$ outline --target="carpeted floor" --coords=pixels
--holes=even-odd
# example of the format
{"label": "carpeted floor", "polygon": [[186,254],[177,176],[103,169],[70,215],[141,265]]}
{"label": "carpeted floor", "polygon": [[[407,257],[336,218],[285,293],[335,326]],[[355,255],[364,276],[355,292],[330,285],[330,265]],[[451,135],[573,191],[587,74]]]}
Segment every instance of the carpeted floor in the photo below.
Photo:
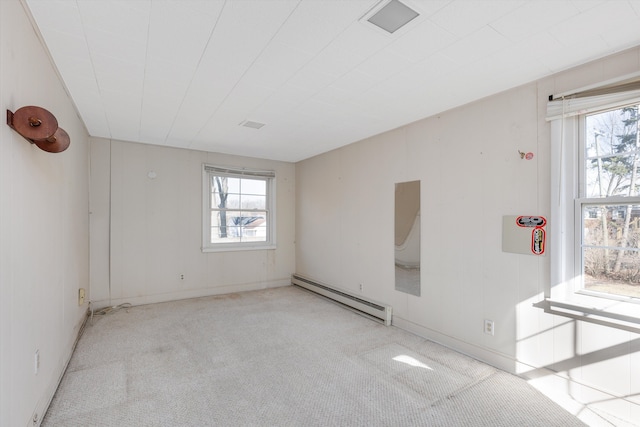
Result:
{"label": "carpeted floor", "polygon": [[501,371],[394,327],[385,327],[294,286],[275,289],[141,306],[94,318],[87,326],[43,422],[44,426],[507,426],[579,426],[583,424],[519,378]]}

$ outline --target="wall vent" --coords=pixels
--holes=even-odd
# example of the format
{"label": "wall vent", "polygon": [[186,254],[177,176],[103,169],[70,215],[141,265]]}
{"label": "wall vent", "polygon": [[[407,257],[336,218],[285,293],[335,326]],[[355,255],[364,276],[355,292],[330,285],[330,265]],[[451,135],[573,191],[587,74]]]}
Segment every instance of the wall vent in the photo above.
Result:
{"label": "wall vent", "polygon": [[315,281],[297,274],[293,274],[291,282],[294,285],[315,293],[341,305],[359,314],[382,323],[388,326],[392,324],[392,307],[384,304],[363,298],[344,290]]}

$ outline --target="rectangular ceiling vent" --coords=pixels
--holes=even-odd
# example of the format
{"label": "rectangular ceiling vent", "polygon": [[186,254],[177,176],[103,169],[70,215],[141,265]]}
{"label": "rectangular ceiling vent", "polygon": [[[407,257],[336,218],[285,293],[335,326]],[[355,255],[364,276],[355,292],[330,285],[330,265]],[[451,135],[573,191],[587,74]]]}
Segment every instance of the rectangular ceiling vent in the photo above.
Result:
{"label": "rectangular ceiling vent", "polygon": [[241,121],[240,125],[246,127],[254,129],[258,129],[262,128],[266,124],[253,121],[246,120],[242,122]]}
{"label": "rectangular ceiling vent", "polygon": [[375,7],[368,13],[365,16],[366,21],[374,25],[391,34],[392,34],[419,16],[420,14],[403,3],[397,0],[384,0]]}

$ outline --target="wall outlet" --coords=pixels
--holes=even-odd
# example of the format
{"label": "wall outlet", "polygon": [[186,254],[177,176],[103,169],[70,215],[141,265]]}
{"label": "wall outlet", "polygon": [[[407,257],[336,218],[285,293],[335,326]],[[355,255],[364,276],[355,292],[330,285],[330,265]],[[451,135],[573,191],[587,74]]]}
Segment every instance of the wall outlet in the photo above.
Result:
{"label": "wall outlet", "polygon": [[488,334],[493,336],[495,331],[495,326],[494,321],[487,319],[485,319],[484,322],[484,333],[487,334]]}
{"label": "wall outlet", "polygon": [[39,349],[37,349],[34,355],[34,374],[36,374],[37,375],[39,371],[40,361]]}
{"label": "wall outlet", "polygon": [[78,294],[78,305],[83,305],[85,300],[85,290],[84,288],[80,288]]}
{"label": "wall outlet", "polygon": [[359,290],[362,291],[363,291],[363,285],[361,282],[359,285]]}
{"label": "wall outlet", "polygon": [[184,274],[181,274],[180,277],[181,280],[184,280]]}

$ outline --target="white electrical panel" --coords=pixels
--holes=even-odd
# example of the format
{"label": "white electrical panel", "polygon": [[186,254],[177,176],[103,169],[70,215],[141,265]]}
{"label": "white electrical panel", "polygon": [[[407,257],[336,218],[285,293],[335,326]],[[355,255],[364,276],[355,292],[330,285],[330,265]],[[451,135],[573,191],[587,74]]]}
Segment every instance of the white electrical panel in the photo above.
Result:
{"label": "white electrical panel", "polygon": [[502,250],[505,252],[540,256],[545,254],[546,246],[546,220],[543,216],[513,215],[508,216],[503,216],[502,231]]}

